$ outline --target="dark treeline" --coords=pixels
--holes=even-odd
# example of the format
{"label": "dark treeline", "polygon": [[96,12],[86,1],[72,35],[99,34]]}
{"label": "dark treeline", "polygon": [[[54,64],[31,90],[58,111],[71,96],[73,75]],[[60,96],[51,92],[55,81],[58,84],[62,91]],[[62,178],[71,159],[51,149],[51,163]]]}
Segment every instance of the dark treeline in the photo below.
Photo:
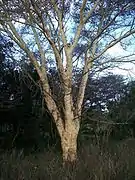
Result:
{"label": "dark treeline", "polygon": [[[46,148],[58,147],[60,146],[58,133],[51,117],[44,103],[42,96],[42,92],[39,81],[39,77],[31,64],[25,64],[25,72],[22,65],[18,66],[14,65],[11,55],[12,53],[13,43],[1,36],[0,49],[0,149],[10,149],[15,148],[20,149],[24,149],[28,152],[40,151]],[[78,139],[79,145],[90,140],[106,142],[110,138],[120,140],[129,137],[134,136],[135,102],[135,81],[127,82],[125,78],[119,75],[109,74],[96,78],[92,77],[90,73],[86,90],[83,109],[84,113],[83,112],[81,127]],[[53,93],[55,99],[55,93],[60,94],[58,103],[61,103],[61,95],[59,87],[59,77],[55,68],[50,68],[48,71],[48,78],[50,78],[52,83],[51,86]],[[75,80],[73,91],[76,92],[78,80]],[[80,74],[77,71],[79,80]]]}
{"label": "dark treeline", "polygon": [[[40,87],[38,83],[39,79],[37,74],[32,67],[28,64],[27,75],[23,70],[17,69],[13,66],[13,61],[10,65],[11,59],[10,55],[11,53],[13,44],[5,38],[5,40],[1,35],[0,52],[0,63],[1,61],[0,68],[0,148],[2,149],[18,148],[35,149],[37,150],[42,148],[42,145],[47,148],[51,145],[56,144],[56,132],[55,127],[52,121],[50,121],[51,117],[47,110],[43,108],[44,106],[42,100],[42,92],[40,91]],[[28,73],[29,75],[31,78],[28,77]]]}

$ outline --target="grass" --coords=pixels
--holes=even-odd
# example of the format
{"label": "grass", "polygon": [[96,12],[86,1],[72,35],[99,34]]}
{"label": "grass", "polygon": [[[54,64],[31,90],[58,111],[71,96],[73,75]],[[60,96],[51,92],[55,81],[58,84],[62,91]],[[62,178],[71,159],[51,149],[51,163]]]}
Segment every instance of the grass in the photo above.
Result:
{"label": "grass", "polygon": [[95,145],[90,144],[81,148],[78,154],[79,159],[75,166],[71,168],[65,168],[61,166],[61,158],[60,154],[53,152],[53,151],[35,154],[30,155],[25,157],[23,156],[23,152],[17,153],[15,150],[10,153],[6,152],[0,155],[0,180],[135,180],[135,139],[130,139],[117,143],[111,143],[107,145],[102,149]]}

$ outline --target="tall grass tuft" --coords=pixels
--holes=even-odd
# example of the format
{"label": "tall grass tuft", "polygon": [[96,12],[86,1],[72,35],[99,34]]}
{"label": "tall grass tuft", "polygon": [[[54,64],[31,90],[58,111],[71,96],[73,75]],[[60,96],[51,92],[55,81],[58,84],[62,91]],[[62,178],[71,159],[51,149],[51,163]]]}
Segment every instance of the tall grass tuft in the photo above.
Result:
{"label": "tall grass tuft", "polygon": [[0,180],[135,180],[135,140],[131,139],[127,140],[117,143],[112,143],[108,144],[104,150],[99,147],[98,145],[88,144],[81,148],[78,153],[79,158],[76,164],[72,168],[68,167],[64,168],[61,164],[61,155],[52,151],[41,153],[36,154],[32,154],[28,156],[23,156],[23,151],[19,152],[15,150],[1,154],[0,159]]}

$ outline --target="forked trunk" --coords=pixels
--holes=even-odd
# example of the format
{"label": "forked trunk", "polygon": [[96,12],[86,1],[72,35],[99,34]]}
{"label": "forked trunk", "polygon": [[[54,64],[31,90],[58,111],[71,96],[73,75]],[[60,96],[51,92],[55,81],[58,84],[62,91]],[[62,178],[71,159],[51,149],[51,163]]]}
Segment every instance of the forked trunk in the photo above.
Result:
{"label": "forked trunk", "polygon": [[72,123],[73,124],[69,124],[68,126],[63,133],[63,134],[61,138],[62,155],[63,157],[63,164],[71,163],[71,164],[75,162],[77,159],[77,141],[78,131],[77,127],[74,127],[76,126]]}
{"label": "forked trunk", "polygon": [[71,164],[76,161],[77,157],[77,139],[79,128],[80,122],[79,124],[79,119],[75,118],[72,110],[71,95],[68,94],[64,96],[65,108],[66,106],[64,114],[65,116],[65,120],[62,119],[58,108],[53,99],[46,92],[46,87],[44,84],[46,83],[43,83],[44,87],[43,85],[44,90],[45,100],[47,104],[47,106],[50,112],[54,119],[54,121],[56,124],[57,129],[59,133],[61,140],[62,155],[63,159],[63,164],[67,163]]}

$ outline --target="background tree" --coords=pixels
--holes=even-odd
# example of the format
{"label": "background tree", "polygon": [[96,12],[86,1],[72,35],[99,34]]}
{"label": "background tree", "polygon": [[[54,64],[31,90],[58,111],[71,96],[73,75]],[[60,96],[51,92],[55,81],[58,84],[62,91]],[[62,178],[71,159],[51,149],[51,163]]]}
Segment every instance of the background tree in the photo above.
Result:
{"label": "background tree", "polygon": [[[80,126],[82,107],[89,71],[93,68],[93,63],[104,55],[107,50],[119,42],[125,42],[124,40],[135,33],[134,25],[134,1],[123,0],[119,1],[104,0],[100,1],[85,0],[81,1],[57,1],[53,0],[49,1],[41,1],[29,0],[31,1],[19,0],[14,1],[1,1],[0,14],[1,31],[5,32],[26,54],[29,60],[33,65],[37,72],[41,83],[45,102],[50,113],[53,118],[60,136],[63,158],[64,162],[68,161],[72,162],[76,160],[77,152],[77,138]],[[49,67],[49,61],[53,62],[58,72],[59,78],[59,87],[61,94],[61,102],[59,103],[51,88],[47,74]],[[73,98],[72,87],[75,74],[74,75],[73,70],[76,66],[76,62],[81,58],[81,67],[82,73],[75,98]],[[83,48],[81,48],[81,52],[77,57],[76,48],[83,43]]]}
{"label": "background tree", "polygon": [[125,84],[124,92],[122,96],[118,99],[115,101],[109,101],[107,107],[108,105],[108,110],[109,110],[108,114],[108,118],[111,118],[113,122],[114,122],[119,125],[117,127],[117,124],[113,132],[113,136],[118,139],[120,139],[124,138],[128,136],[130,136],[134,137],[134,128],[135,130],[134,123],[135,112],[134,103],[135,99],[134,98],[134,93],[135,86],[134,81],[132,81]]}
{"label": "background tree", "polygon": [[[126,123],[128,122],[122,120],[122,117],[120,117],[119,121],[116,121],[116,116],[117,118],[120,114],[120,106],[115,105],[119,104],[126,95],[128,92],[128,87],[126,79],[122,76],[109,73],[109,74],[102,76],[101,76],[97,78],[89,76],[89,77],[86,88],[84,100],[83,111],[83,121],[81,122],[81,126],[79,134],[79,142],[81,143],[85,143],[87,139],[88,140],[96,141],[101,144],[105,146],[104,141],[106,144],[110,137],[115,138],[114,137],[114,136],[112,137],[112,132],[115,132],[115,137],[120,138],[120,132],[122,136],[124,139],[124,128],[128,130],[129,130],[128,123],[130,124],[131,122]],[[121,132],[117,130],[119,130],[119,129],[121,125]],[[117,113],[115,110],[116,106],[117,107]],[[84,142],[81,142],[83,138]],[[124,110],[125,114],[127,111]],[[126,132],[125,135],[127,135]]]}

